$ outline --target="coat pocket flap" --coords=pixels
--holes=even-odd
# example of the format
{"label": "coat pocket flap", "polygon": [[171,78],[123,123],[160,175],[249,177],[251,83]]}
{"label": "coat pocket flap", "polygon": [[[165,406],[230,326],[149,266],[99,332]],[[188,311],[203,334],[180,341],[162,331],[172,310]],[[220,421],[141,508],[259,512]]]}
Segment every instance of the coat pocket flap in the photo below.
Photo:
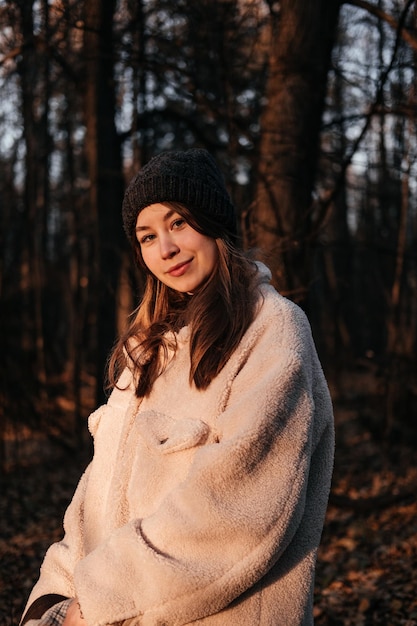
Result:
{"label": "coat pocket flap", "polygon": [[164,414],[153,411],[148,411],[138,414],[137,418],[139,422],[140,433],[145,440],[148,446],[153,449],[165,454],[187,449],[204,443],[208,436],[210,430],[208,425],[203,421],[196,419],[175,419]]}

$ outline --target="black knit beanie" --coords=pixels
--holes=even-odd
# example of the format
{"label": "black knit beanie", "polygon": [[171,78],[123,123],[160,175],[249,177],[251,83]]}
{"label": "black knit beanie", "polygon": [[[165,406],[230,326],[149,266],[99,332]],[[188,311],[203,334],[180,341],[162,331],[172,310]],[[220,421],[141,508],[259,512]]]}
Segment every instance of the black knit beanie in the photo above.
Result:
{"label": "black knit beanie", "polygon": [[150,160],[138,173],[130,183],[125,192],[122,208],[122,213],[124,229],[131,244],[135,242],[135,229],[138,215],[141,210],[152,204],[172,201],[182,204],[195,216],[197,223],[199,215],[206,216],[219,225],[219,232],[229,235],[233,241],[236,236],[236,221],[235,210],[225,186],[222,174],[212,156],[205,149],[192,149],[185,151],[172,151],[161,153]]}

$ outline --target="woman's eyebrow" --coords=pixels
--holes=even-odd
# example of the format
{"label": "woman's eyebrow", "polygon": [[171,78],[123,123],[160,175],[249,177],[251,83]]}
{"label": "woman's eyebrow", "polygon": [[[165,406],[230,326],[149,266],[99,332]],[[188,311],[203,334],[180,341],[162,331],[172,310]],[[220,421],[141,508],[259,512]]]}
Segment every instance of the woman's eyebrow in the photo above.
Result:
{"label": "woman's eyebrow", "polygon": [[[176,212],[175,210],[171,209],[164,215],[163,220],[164,222],[171,218]],[[142,225],[140,226],[136,226],[135,230],[136,232],[145,230],[149,230],[151,228],[150,226]]]}

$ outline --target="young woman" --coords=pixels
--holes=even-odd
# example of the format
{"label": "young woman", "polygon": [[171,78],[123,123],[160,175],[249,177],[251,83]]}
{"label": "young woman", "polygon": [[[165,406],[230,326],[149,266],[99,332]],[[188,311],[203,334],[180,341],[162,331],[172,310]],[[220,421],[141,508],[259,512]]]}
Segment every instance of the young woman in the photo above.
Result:
{"label": "young woman", "polygon": [[206,150],[164,153],[151,160],[128,185],[123,205],[124,226],[138,262],[147,274],[146,291],[127,334],[119,340],[110,362],[109,374],[113,389],[107,403],[90,416],[89,427],[95,442],[94,457],[79,485],[64,518],[65,537],[48,550],[22,622],[27,625],[101,626],[115,624],[126,626],[179,626],[192,623],[210,626],[306,626],[313,623],[312,610],[315,561],[327,504],[332,471],[334,440],[331,401],[306,318],[298,307],[278,294],[269,283],[271,275],[265,266],[251,262],[236,248],[236,216],[218,167]]}

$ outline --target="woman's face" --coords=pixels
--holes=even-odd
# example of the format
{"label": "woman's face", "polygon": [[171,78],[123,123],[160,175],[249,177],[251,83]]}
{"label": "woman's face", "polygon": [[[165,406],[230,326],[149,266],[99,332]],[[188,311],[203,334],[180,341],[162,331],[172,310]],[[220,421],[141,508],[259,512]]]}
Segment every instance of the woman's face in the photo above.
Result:
{"label": "woman's face", "polygon": [[148,269],[156,278],[169,287],[183,293],[192,293],[206,281],[213,271],[218,261],[218,248],[214,238],[203,235],[192,228],[180,214],[168,206],[159,203],[147,206],[138,215],[136,226],[136,236],[139,243],[143,260]]}

